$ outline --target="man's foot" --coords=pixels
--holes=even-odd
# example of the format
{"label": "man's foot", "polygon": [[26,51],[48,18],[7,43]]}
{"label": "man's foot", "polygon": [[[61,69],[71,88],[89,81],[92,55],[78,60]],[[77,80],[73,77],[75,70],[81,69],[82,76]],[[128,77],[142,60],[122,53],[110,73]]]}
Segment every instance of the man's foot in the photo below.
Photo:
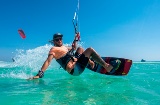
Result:
{"label": "man's foot", "polygon": [[93,70],[93,67],[94,69],[95,64],[92,60],[89,60],[89,64]]}

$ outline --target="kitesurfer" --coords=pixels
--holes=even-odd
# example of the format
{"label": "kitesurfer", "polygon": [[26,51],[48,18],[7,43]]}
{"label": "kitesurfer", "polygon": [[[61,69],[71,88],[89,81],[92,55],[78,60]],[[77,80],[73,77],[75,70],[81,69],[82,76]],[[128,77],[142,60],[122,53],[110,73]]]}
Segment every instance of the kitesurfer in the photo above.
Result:
{"label": "kitesurfer", "polygon": [[[77,35],[75,35],[75,38],[72,44],[72,47],[65,47],[63,44],[63,39],[62,41],[63,35],[61,33],[57,33],[53,35],[53,39],[52,41],[54,45],[50,50],[48,54],[48,56],[41,68],[36,76],[30,78],[28,79],[33,79],[42,78],[44,75],[44,73],[50,64],[52,60],[52,59],[56,59],[56,60],[61,66],[61,67],[65,70],[70,74],[76,76],[80,75],[84,70],[88,63],[93,69],[94,66],[94,62],[89,59],[91,58],[96,62],[105,68],[106,72],[111,73],[116,70],[117,70],[121,62],[120,60],[115,60],[113,65],[106,63],[98,54],[94,49],[90,47],[85,50],[84,51],[81,47],[77,48],[77,39],[76,41]],[[75,49],[77,51],[74,53]]]}

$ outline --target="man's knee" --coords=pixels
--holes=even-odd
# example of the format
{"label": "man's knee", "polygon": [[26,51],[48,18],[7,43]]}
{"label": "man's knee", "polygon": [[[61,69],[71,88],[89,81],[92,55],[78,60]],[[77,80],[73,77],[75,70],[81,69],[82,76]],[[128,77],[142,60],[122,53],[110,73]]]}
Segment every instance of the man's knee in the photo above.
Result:
{"label": "man's knee", "polygon": [[78,47],[76,52],[83,53],[84,51],[85,50],[81,47]]}
{"label": "man's knee", "polygon": [[91,47],[90,47],[85,50],[91,51],[95,50]]}

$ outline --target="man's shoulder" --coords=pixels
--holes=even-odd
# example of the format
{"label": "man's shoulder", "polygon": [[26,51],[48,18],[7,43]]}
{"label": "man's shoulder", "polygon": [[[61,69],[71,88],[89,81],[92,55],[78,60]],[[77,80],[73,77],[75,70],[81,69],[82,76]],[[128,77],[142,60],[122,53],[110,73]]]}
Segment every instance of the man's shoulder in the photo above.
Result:
{"label": "man's shoulder", "polygon": [[60,46],[62,47],[53,46],[50,50],[63,48],[69,48],[66,46]]}
{"label": "man's shoulder", "polygon": [[71,50],[72,47],[68,46],[64,46],[62,47],[68,50]]}
{"label": "man's shoulder", "polygon": [[55,48],[54,47],[54,46],[50,48],[50,50]]}
{"label": "man's shoulder", "polygon": [[50,48],[50,51],[52,51],[56,49],[56,47],[54,46]]}
{"label": "man's shoulder", "polygon": [[61,47],[54,46],[50,48],[53,49],[59,48]]}

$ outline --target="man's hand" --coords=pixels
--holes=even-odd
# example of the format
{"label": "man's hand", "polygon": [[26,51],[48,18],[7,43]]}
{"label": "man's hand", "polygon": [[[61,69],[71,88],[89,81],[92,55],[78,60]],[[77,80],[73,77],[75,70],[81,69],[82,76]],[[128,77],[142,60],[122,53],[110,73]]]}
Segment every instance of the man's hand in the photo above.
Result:
{"label": "man's hand", "polygon": [[79,32],[75,34],[75,39],[73,40],[79,41],[80,39],[80,32]]}
{"label": "man's hand", "polygon": [[35,77],[31,77],[26,80],[29,80],[38,79],[40,77],[38,76],[33,76]]}

